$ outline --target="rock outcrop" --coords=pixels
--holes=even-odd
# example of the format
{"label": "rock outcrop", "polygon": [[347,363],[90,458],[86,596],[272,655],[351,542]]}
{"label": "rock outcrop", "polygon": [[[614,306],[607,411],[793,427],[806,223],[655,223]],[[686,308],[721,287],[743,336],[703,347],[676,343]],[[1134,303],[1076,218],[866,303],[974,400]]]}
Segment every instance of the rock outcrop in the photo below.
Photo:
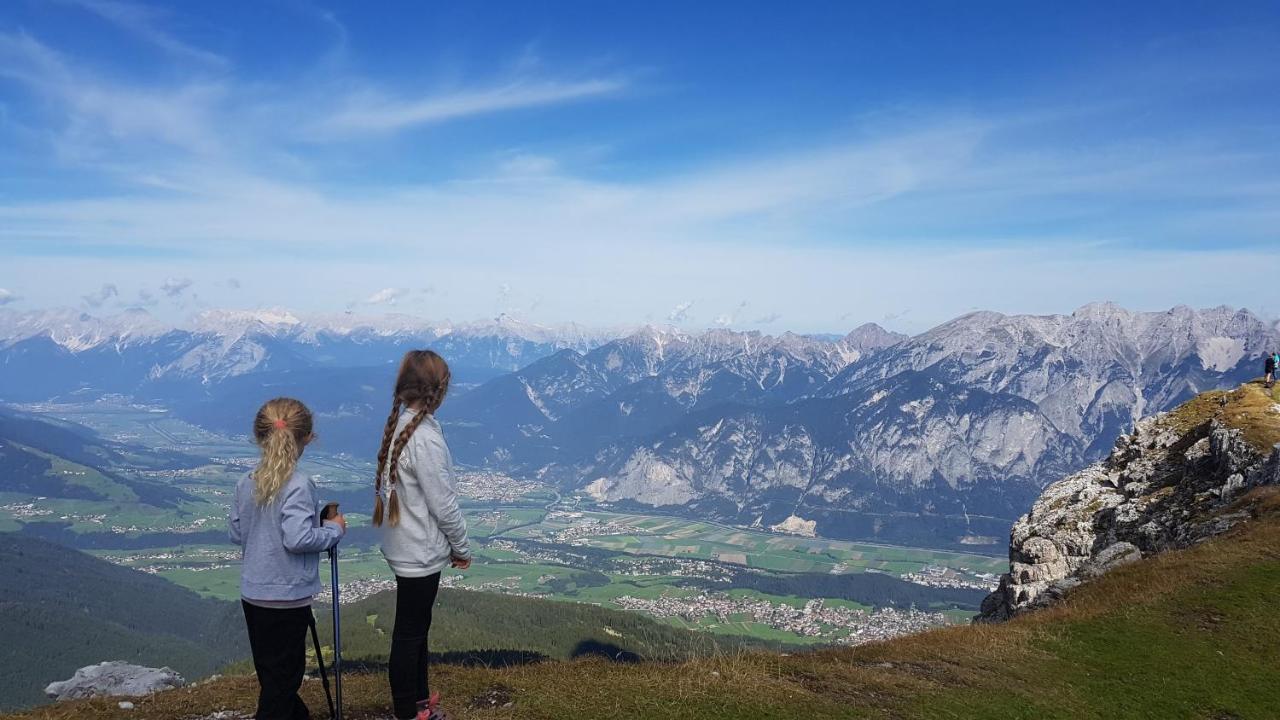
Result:
{"label": "rock outcrop", "polygon": [[1049,605],[1081,583],[1113,568],[1170,549],[1185,547],[1224,532],[1251,515],[1235,502],[1253,486],[1280,483],[1280,444],[1280,408],[1257,385],[1246,385],[1236,391],[1205,393],[1172,412],[1138,421],[1132,433],[1119,437],[1108,459],[1050,485],[1011,530],[1009,571],[1001,579],[999,588],[984,600],[977,622],[1001,621],[1023,611]]}
{"label": "rock outcrop", "polygon": [[49,697],[59,701],[104,696],[117,696],[140,697],[164,690],[181,687],[186,683],[178,673],[168,668],[150,668],[117,661],[109,661],[81,668],[68,680],[50,683],[44,691]]}

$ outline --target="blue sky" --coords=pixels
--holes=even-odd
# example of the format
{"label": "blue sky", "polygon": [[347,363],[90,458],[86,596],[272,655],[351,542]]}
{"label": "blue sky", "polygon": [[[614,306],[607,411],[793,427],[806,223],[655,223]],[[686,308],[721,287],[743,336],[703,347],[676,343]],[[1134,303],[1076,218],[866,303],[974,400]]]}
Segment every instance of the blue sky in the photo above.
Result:
{"label": "blue sky", "polygon": [[16,309],[74,305],[102,313],[139,305],[173,318],[211,307],[283,306],[302,311],[404,312],[463,321],[507,312],[536,322],[643,323],[838,332],[865,320],[914,331],[974,308],[1016,312],[1062,312],[1104,298],[1138,309],[1229,304],[1273,315],[1280,309],[1280,10],[1276,3],[807,2],[803,3],[434,3],[240,2],[145,4],[131,0],[15,0],[0,5],[0,305]]}

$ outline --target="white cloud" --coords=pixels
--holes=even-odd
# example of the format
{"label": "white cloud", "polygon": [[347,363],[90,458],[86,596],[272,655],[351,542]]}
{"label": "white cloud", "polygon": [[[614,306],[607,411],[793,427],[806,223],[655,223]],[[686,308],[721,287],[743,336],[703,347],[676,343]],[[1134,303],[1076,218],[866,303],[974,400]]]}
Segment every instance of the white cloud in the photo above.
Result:
{"label": "white cloud", "polygon": [[52,124],[57,132],[55,150],[63,159],[83,161],[110,167],[130,159],[140,148],[160,145],[179,148],[206,156],[222,149],[221,132],[215,129],[215,109],[226,97],[227,87],[220,82],[196,81],[169,87],[149,87],[115,83],[99,77],[90,69],[76,64],[29,34],[0,32],[0,75],[24,84],[33,92],[58,104],[63,112],[61,120]]}
{"label": "white cloud", "polygon": [[560,166],[555,158],[539,155],[523,153],[517,153],[503,159],[499,168],[501,174],[515,176],[551,176]]}
{"label": "white cloud", "polygon": [[375,305],[394,305],[403,297],[409,293],[407,289],[388,287],[375,292],[364,300],[364,304]]}
{"label": "white cloud", "polygon": [[320,121],[313,130],[322,136],[366,132],[389,132],[416,126],[444,122],[464,117],[571,102],[618,93],[626,84],[619,79],[591,79],[581,81],[523,80],[491,87],[415,97],[390,97],[381,92],[366,90],[346,98],[340,109]]}
{"label": "white cloud", "polygon": [[21,296],[10,290],[4,288],[0,288],[0,306],[11,304],[20,300]]}
{"label": "white cloud", "polygon": [[769,325],[777,322],[783,317],[777,313],[770,313],[752,320],[752,325]]}
{"label": "white cloud", "polygon": [[162,11],[153,7],[116,0],[57,0],[64,4],[77,6],[102,18],[131,34],[179,58],[189,59],[213,66],[222,67],[230,64],[225,57],[184,42],[163,27],[167,18]]}
{"label": "white cloud", "polygon": [[690,311],[695,301],[689,300],[678,304],[667,314],[667,321],[675,323],[682,323],[689,319],[690,315]]}
{"label": "white cloud", "polygon": [[747,307],[748,303],[744,300],[739,303],[731,312],[721,314],[716,317],[715,324],[724,327],[732,326],[736,322],[738,317]]}
{"label": "white cloud", "polygon": [[118,289],[115,284],[103,284],[99,291],[82,296],[84,304],[92,308],[99,308],[109,300],[119,296]]}
{"label": "white cloud", "polygon": [[161,292],[168,297],[175,298],[181,296],[183,292],[193,285],[193,281],[189,278],[180,278],[170,277],[164,281],[160,287]]}

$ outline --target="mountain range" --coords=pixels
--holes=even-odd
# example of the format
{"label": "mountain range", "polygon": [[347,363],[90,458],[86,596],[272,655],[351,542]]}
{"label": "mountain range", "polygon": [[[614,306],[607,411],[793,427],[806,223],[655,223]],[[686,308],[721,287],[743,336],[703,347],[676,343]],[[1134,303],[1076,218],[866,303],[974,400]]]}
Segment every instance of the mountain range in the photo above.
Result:
{"label": "mountain range", "polygon": [[318,412],[323,440],[332,449],[372,455],[376,447],[397,359],[409,347],[433,346],[451,362],[457,383],[440,416],[459,462],[539,477],[618,508],[639,507],[825,535],[944,545],[981,542],[1000,536],[1046,484],[1105,456],[1115,438],[1143,415],[1168,409],[1203,390],[1233,385],[1260,373],[1262,354],[1280,346],[1278,329],[1246,310],[1174,308],[1164,312],[1138,312],[1099,302],[1062,316],[973,312],[910,338],[869,324],[837,337],[660,328],[598,332],[575,326],[547,328],[505,319],[473,324],[430,323],[416,318],[299,317],[285,311],[207,313],[185,330],[164,325],[141,311],[104,319],[70,311],[0,315],[0,400],[39,401],[118,393],[161,404],[196,424],[240,435],[259,402],[272,395],[297,394]]}

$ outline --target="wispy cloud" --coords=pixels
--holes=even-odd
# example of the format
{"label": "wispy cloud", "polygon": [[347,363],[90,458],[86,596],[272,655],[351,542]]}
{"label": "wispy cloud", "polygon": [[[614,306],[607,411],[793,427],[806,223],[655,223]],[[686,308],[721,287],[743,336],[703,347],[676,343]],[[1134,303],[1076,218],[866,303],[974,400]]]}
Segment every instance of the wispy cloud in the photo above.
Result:
{"label": "wispy cloud", "polygon": [[119,296],[119,291],[115,284],[108,283],[103,285],[98,291],[82,296],[82,300],[85,305],[91,308],[99,308],[109,300]]}
{"label": "wispy cloud", "polygon": [[78,7],[95,15],[174,56],[218,67],[224,67],[230,64],[226,57],[195,46],[180,39],[165,27],[170,18],[165,12],[154,7],[117,0],[56,0],[61,3]]}
{"label": "wispy cloud", "polygon": [[674,323],[682,323],[686,321],[690,318],[690,311],[695,302],[691,300],[678,303],[667,315],[667,321]]}
{"label": "wispy cloud", "polygon": [[16,302],[22,298],[16,293],[5,288],[0,288],[0,306],[7,305]]}
{"label": "wispy cloud", "polygon": [[193,285],[193,281],[189,278],[171,278],[165,280],[158,289],[166,296],[170,298],[176,298],[180,296],[189,288]]}
{"label": "wispy cloud", "polygon": [[614,94],[625,88],[626,82],[616,79],[591,79],[580,81],[524,80],[485,88],[413,97],[392,97],[376,91],[363,91],[348,97],[337,111],[320,121],[313,130],[322,136],[364,132],[389,132],[422,125],[433,124],[471,116],[578,101]]}
{"label": "wispy cloud", "polygon": [[134,305],[141,307],[153,307],[157,305],[158,301],[153,293],[144,289],[138,290],[138,293]]}
{"label": "wispy cloud", "polygon": [[744,300],[739,303],[732,311],[718,315],[714,322],[717,326],[726,327],[733,326],[742,312],[748,307],[748,302]]}
{"label": "wispy cloud", "polygon": [[0,33],[0,76],[22,83],[33,93],[60,106],[63,112],[54,127],[59,128],[57,151],[66,159],[82,159],[110,167],[137,153],[138,149],[160,145],[179,148],[207,156],[221,149],[220,133],[214,129],[215,109],[225,96],[227,87],[218,82],[195,81],[170,87],[153,87],[116,83],[97,76],[93,71],[72,61],[27,33]]}

